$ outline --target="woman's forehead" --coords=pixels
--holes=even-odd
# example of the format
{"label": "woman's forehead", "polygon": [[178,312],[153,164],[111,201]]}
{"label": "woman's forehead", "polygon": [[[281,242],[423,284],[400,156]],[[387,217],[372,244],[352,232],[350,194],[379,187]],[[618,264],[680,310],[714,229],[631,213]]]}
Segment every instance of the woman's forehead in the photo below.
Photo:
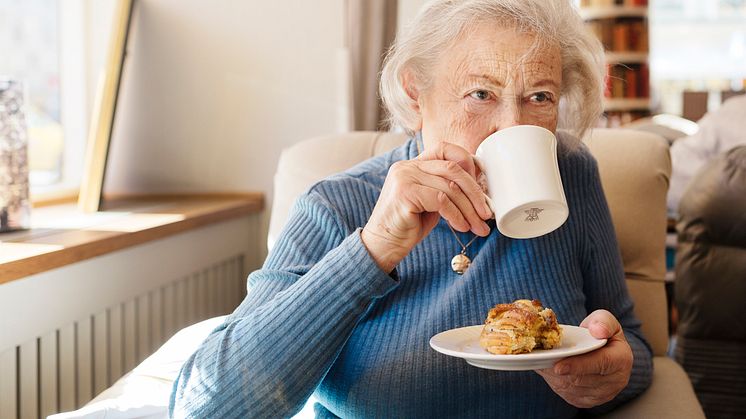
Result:
{"label": "woman's forehead", "polygon": [[549,42],[543,42],[534,34],[517,31],[511,28],[486,26],[474,29],[459,37],[442,56],[445,71],[463,77],[486,76],[497,78],[502,78],[518,74],[525,78],[554,79],[558,84],[561,77],[561,58],[560,49],[557,44]]}

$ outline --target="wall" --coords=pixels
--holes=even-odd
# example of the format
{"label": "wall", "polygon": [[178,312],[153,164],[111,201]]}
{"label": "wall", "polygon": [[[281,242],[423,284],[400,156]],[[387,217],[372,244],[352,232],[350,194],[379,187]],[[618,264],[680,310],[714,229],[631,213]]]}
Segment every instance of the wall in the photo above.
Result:
{"label": "wall", "polygon": [[142,192],[263,191],[271,201],[272,177],[281,149],[307,137],[333,132],[337,129],[336,57],[343,41],[343,0],[304,1],[226,0],[138,0],[134,14],[133,29],[111,147],[105,189],[109,193]]}
{"label": "wall", "polygon": [[[305,138],[338,131],[346,114],[339,106],[343,101],[339,78],[344,74],[337,63],[343,42],[344,0],[291,0],[277,1],[255,0],[238,1],[226,0],[139,0],[135,9],[132,36],[110,152],[105,189],[109,193],[152,192],[231,191],[256,190],[265,192],[270,208],[273,172],[281,149]],[[413,16],[424,0],[399,0],[400,24]]]}
{"label": "wall", "polygon": [[398,17],[397,24],[399,32],[408,22],[412,20],[420,9],[428,0],[398,0]]}

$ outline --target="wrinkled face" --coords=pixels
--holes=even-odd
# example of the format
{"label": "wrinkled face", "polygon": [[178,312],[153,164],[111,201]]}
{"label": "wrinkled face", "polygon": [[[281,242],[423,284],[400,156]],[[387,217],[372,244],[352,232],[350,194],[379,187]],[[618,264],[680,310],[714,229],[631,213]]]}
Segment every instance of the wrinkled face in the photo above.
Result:
{"label": "wrinkled face", "polygon": [[517,125],[538,125],[555,133],[558,119],[558,107],[562,78],[560,49],[558,45],[544,43],[535,47],[535,36],[491,24],[481,23],[479,28],[464,35],[449,48],[435,67],[431,69],[432,83],[423,90],[419,90],[416,82],[408,83],[405,78],[405,85],[417,103],[425,149],[443,141],[457,143],[473,154],[487,136],[499,130]]}

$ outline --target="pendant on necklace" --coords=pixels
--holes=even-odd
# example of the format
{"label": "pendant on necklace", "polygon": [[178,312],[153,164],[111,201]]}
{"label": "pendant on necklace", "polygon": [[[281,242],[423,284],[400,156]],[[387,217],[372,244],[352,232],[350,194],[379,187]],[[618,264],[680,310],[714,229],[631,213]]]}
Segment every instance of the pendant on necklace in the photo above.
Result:
{"label": "pendant on necklace", "polygon": [[454,256],[451,261],[451,266],[453,271],[458,274],[461,275],[468,269],[472,261],[462,252]]}

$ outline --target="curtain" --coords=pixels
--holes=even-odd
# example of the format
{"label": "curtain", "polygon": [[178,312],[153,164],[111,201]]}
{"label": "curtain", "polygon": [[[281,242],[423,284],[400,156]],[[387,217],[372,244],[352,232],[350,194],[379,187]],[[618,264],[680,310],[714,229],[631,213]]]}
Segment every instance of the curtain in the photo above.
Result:
{"label": "curtain", "polygon": [[397,0],[346,0],[345,42],[350,55],[351,82],[350,103],[352,110],[350,121],[352,130],[375,130],[384,129],[383,122],[386,117],[378,92],[378,83],[384,57],[396,34],[397,6]]}

